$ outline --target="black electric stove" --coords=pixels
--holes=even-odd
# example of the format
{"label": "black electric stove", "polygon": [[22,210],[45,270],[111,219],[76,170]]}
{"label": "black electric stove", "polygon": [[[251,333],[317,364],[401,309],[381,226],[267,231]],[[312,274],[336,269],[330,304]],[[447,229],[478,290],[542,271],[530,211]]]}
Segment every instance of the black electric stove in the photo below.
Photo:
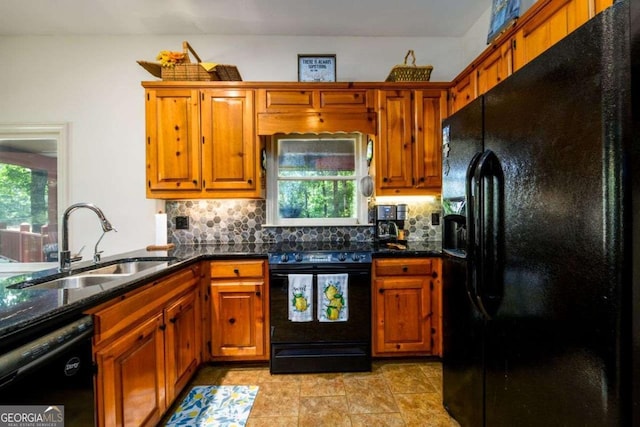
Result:
{"label": "black electric stove", "polygon": [[273,374],[315,372],[354,372],[371,370],[371,247],[367,244],[339,244],[327,242],[280,244],[269,253],[271,350],[270,369]]}

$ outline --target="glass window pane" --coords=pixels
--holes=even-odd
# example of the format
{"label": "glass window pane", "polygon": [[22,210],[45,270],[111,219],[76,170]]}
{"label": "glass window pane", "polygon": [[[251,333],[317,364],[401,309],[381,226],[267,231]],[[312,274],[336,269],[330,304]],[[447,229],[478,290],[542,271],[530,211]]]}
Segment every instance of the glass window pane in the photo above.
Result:
{"label": "glass window pane", "polygon": [[357,210],[356,203],[357,199],[356,184],[355,180],[315,180],[309,181],[295,180],[279,181],[278,188],[278,199],[279,217],[284,218],[357,218]]}
{"label": "glass window pane", "polygon": [[278,169],[280,177],[311,177],[334,176],[355,176],[355,143],[354,139],[308,140],[284,139],[279,141],[278,148]]}

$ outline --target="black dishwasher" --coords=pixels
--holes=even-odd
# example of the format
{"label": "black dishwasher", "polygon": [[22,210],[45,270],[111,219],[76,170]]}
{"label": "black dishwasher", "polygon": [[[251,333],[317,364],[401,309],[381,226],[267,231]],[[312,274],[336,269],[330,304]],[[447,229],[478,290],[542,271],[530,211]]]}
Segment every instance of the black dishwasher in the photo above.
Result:
{"label": "black dishwasher", "polygon": [[94,372],[92,360],[91,344],[93,333],[93,324],[91,316],[85,316],[51,332],[39,336],[7,352],[0,355],[0,419],[12,417],[16,425],[33,425],[28,421],[40,416],[51,425],[63,425],[67,427],[95,425],[95,408],[93,381]]}

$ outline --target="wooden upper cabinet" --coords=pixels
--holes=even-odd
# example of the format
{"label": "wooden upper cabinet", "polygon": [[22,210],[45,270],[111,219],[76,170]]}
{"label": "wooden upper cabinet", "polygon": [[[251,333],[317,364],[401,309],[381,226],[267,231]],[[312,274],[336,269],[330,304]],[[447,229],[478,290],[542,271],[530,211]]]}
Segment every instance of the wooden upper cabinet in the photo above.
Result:
{"label": "wooden upper cabinet", "polygon": [[514,60],[514,71],[519,69],[588,20],[590,16],[590,6],[588,0],[551,0],[530,19],[521,26],[515,33]]}
{"label": "wooden upper cabinet", "polygon": [[451,112],[455,113],[476,98],[476,73],[472,70],[460,78],[451,89],[450,104]]}
{"label": "wooden upper cabinet", "polygon": [[255,131],[254,89],[196,89],[178,88],[152,88],[146,90],[147,172],[147,197],[164,199],[189,198],[262,198],[261,171],[259,159],[261,144]]}
{"label": "wooden upper cabinet", "polygon": [[440,191],[442,174],[442,151],[441,138],[442,132],[441,123],[447,116],[447,90],[416,90],[414,96],[414,109],[415,113],[414,132],[416,139],[414,146],[414,188],[419,191],[424,190],[435,190]]}
{"label": "wooden upper cabinet", "polygon": [[246,191],[258,193],[259,180],[256,176],[258,172],[257,164],[258,160],[257,139],[254,123],[254,109],[253,90],[242,90],[210,89],[202,91],[201,117],[203,168],[203,187],[205,191]]}
{"label": "wooden upper cabinet", "polygon": [[257,90],[257,121],[258,135],[272,135],[276,133],[294,133],[307,132],[311,133],[328,132],[360,132],[366,134],[374,134],[376,130],[376,117],[374,105],[375,90],[366,88],[312,88],[315,84],[298,84],[298,86],[264,88]]}
{"label": "wooden upper cabinet", "polygon": [[377,192],[382,194],[391,193],[412,187],[412,148],[413,144],[412,125],[412,106],[410,90],[380,90],[379,95],[379,131],[375,153],[376,164]]}
{"label": "wooden upper cabinet", "polygon": [[200,160],[198,91],[189,89],[161,89],[146,91],[146,128],[147,192],[158,190],[165,190],[181,192],[200,189]]}
{"label": "wooden upper cabinet", "polygon": [[477,94],[482,95],[513,73],[512,42],[510,38],[503,43],[494,47],[494,51],[481,62],[476,69],[477,87]]}
{"label": "wooden upper cabinet", "polygon": [[447,116],[447,91],[443,89],[426,89],[424,90],[380,90],[379,95],[379,131],[376,142],[375,162],[376,166],[376,194],[380,196],[385,195],[422,195],[439,193],[441,181],[441,120]]}

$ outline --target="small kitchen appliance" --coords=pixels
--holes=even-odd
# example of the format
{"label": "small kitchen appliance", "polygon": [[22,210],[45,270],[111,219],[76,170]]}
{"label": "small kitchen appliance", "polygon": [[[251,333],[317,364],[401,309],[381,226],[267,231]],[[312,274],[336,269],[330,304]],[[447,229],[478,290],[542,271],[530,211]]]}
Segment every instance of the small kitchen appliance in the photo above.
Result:
{"label": "small kitchen appliance", "polygon": [[406,219],[407,207],[403,203],[402,205],[375,205],[375,238],[377,243],[397,242],[402,240],[400,234],[404,234],[404,222]]}

